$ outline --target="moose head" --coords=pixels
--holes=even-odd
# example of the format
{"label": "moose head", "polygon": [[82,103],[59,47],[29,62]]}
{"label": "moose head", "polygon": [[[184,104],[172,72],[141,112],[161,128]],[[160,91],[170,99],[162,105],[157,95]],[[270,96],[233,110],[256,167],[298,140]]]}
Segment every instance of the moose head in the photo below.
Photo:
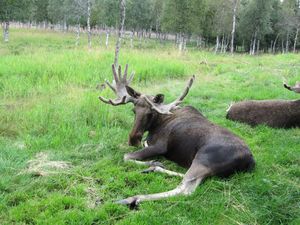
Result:
{"label": "moose head", "polygon": [[195,78],[194,76],[189,80],[188,84],[181,95],[173,102],[168,104],[164,104],[164,94],[157,94],[156,96],[146,95],[139,92],[135,90],[129,86],[133,79],[134,75],[133,72],[128,80],[127,77],[128,65],[126,65],[123,75],[122,74],[121,66],[118,67],[118,73],[115,67],[116,66],[112,65],[112,70],[114,79],[112,83],[105,81],[107,85],[117,96],[116,100],[109,99],[99,96],[99,99],[103,102],[111,105],[116,106],[129,103],[133,103],[134,106],[133,111],[135,115],[134,125],[130,133],[128,143],[132,146],[136,146],[140,145],[143,135],[147,131],[151,128],[155,127],[159,122],[161,117],[164,117],[172,115],[172,111],[178,108],[180,104],[188,93],[190,88],[192,85]]}

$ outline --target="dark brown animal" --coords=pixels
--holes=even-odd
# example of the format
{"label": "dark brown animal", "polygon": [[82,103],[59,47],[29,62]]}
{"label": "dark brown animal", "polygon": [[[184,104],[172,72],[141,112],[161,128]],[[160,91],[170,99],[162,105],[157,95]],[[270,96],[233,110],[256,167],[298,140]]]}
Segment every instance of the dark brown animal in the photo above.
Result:
{"label": "dark brown animal", "polygon": [[[194,76],[190,79],[188,84],[181,96],[173,102],[168,104],[164,104],[164,95],[148,96],[140,93],[128,86],[131,80],[127,82],[127,64],[124,76],[121,75],[121,67],[118,75],[113,65],[114,82],[113,85],[107,83],[118,96],[117,100],[110,100],[100,97],[100,100],[106,103],[114,105],[125,104],[129,102],[134,103],[135,122],[129,137],[129,145],[138,146],[141,142],[144,133],[148,131],[147,146],[141,150],[124,155],[124,160],[146,165],[151,167],[143,172],[161,172],[177,176],[183,177],[181,184],[173,190],[161,193],[146,195],[138,195],[121,200],[118,203],[129,205],[133,207],[142,201],[149,200],[155,200],[181,194],[187,195],[191,194],[202,181],[207,177],[215,175],[222,177],[226,177],[238,171],[248,171],[254,168],[255,162],[249,149],[245,143],[238,137],[226,129],[214,124],[206,119],[198,110],[191,106],[181,108],[179,105],[187,94],[195,78]],[[160,163],[153,161],[140,161],[156,156],[163,156],[172,161],[188,169],[185,175],[165,169]]]}
{"label": "dark brown animal", "polygon": [[[228,109],[226,117],[228,119],[241,122],[246,123],[252,126],[263,124],[275,128],[285,128],[300,127],[300,100],[252,100],[248,101],[244,101],[234,104]],[[300,83],[296,83],[295,87],[292,87],[284,83],[285,88],[296,93],[300,93]]]}

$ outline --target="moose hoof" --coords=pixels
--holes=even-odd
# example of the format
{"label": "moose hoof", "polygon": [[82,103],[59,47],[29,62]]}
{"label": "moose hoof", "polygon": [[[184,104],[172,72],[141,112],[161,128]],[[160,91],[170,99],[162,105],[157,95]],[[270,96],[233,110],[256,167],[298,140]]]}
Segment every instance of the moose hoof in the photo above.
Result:
{"label": "moose hoof", "polygon": [[115,203],[125,205],[130,206],[128,207],[132,210],[138,209],[139,202],[139,198],[135,196],[127,198],[126,199],[120,200]]}

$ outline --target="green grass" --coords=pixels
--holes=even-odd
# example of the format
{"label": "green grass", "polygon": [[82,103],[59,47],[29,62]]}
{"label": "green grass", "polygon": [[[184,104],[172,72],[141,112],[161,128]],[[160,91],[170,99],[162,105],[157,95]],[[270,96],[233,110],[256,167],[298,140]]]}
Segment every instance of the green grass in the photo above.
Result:
{"label": "green grass", "polygon": [[[245,55],[215,55],[211,53],[190,50],[182,56],[171,44],[161,45],[153,41],[145,44],[140,48],[130,49],[125,42],[121,50],[120,61],[122,65],[129,63],[129,70],[136,72],[134,87],[139,90],[150,94],[165,93],[168,102],[180,94],[190,74],[196,74],[196,81],[184,103],[192,105],[200,110],[212,121],[227,128],[242,137],[250,147],[257,162],[256,170],[252,173],[237,174],[226,180],[211,178],[197,188],[193,195],[186,197],[181,196],[159,201],[142,203],[138,211],[131,211],[126,207],[114,204],[115,201],[132,195],[165,191],[173,188],[179,184],[180,179],[159,174],[140,174],[144,167],[122,162],[123,154],[137,149],[127,146],[127,137],[133,123],[132,106],[111,107],[100,103],[96,86],[106,78],[111,80],[111,65],[114,55],[113,43],[107,48],[96,46],[96,37],[91,51],[86,48],[85,39],[81,40],[81,45],[75,48],[73,35],[38,31],[12,30],[9,44],[0,43],[0,224],[178,224],[300,224],[300,173],[299,169],[300,157],[300,129],[285,130],[268,128],[263,126],[252,128],[246,125],[225,120],[226,109],[231,102],[246,99],[295,99],[300,97],[282,88],[282,77],[286,77],[291,83],[300,80],[300,55],[289,54],[283,55],[264,55],[256,57]],[[72,166],[69,170],[50,176],[40,177],[22,173],[28,163],[39,152],[47,152],[52,160],[63,160],[71,162]],[[160,159],[172,170],[184,172],[183,169],[172,163]],[[97,200],[101,203],[95,207],[88,207]],[[103,94],[110,97],[109,90]]]}

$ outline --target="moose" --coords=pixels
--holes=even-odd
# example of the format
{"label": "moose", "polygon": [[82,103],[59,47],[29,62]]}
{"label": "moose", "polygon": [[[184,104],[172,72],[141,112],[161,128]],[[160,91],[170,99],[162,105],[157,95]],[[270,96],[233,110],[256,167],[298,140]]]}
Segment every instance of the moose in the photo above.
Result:
{"label": "moose", "polygon": [[[262,124],[275,128],[285,128],[300,127],[300,100],[251,100],[247,101],[244,101],[231,105],[227,112],[226,118],[235,121],[243,122],[252,126],[256,126]],[[300,82],[296,82],[296,85],[292,87],[285,83],[282,85],[287,89],[296,93],[300,93]]]}
{"label": "moose", "polygon": [[[131,103],[134,105],[133,111],[135,115],[134,124],[129,136],[129,145],[134,146],[139,146],[145,132],[148,131],[148,135],[146,139],[146,146],[141,150],[130,153],[124,154],[124,160],[129,161],[148,166],[144,172],[159,172],[174,176],[178,176],[183,178],[181,183],[174,189],[166,192],[144,195],[137,195],[118,201],[118,203],[136,207],[140,202],[150,200],[156,200],[181,194],[186,195],[190,195],[205,178],[212,176],[227,177],[238,171],[251,171],[255,166],[255,162],[253,156],[248,147],[240,138],[226,129],[218,126],[208,120],[195,108],[191,106],[181,107],[179,106],[187,95],[195,79],[195,75],[191,77],[182,94],[174,101],[168,104],[164,104],[164,94],[157,94],[156,96],[146,95],[138,92],[129,86],[133,78],[132,74],[128,80],[127,77],[128,65],[126,65],[123,76],[119,65],[117,74],[114,64],[112,66],[114,80],[112,84],[106,81],[107,86],[118,96],[115,100],[98,97],[103,102],[115,106]],[[151,160],[147,161],[143,161],[157,156],[162,156],[188,169],[185,174],[179,173],[165,169],[161,163]]]}

